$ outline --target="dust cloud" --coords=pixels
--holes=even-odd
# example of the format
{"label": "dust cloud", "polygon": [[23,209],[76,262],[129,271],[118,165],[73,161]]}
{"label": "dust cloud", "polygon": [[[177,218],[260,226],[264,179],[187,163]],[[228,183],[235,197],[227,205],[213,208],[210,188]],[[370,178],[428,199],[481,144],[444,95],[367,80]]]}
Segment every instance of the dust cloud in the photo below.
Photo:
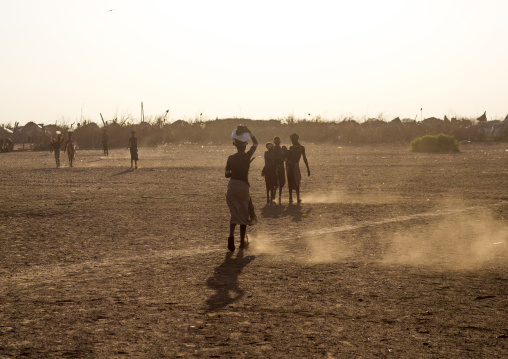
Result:
{"label": "dust cloud", "polygon": [[[448,202],[439,205],[440,210],[359,223],[343,223],[339,226],[330,226],[299,233],[292,236],[271,235],[257,231],[252,237],[250,248],[254,253],[275,256],[284,261],[296,261],[307,264],[322,264],[338,262],[355,261],[375,262],[387,265],[395,265],[428,267],[433,270],[467,270],[508,265],[508,224],[495,218],[493,210],[488,208],[467,206],[458,202]],[[359,231],[366,233],[358,238]]]}
{"label": "dust cloud", "polygon": [[508,257],[508,225],[495,219],[490,211],[486,210],[480,212],[466,212],[443,216],[436,221],[401,233],[397,233],[386,238],[390,243],[382,262],[388,264],[398,264],[416,266],[428,266],[435,270],[460,270],[477,269],[492,264],[505,264]]}
{"label": "dust cloud", "polygon": [[332,191],[325,193],[317,193],[303,194],[302,199],[303,203],[339,203],[345,201],[346,197],[345,194],[339,191]]}
{"label": "dust cloud", "polygon": [[344,260],[354,255],[355,248],[333,234],[317,235],[311,235],[307,233],[302,236],[289,237],[280,235],[276,237],[258,231],[254,234],[249,234],[249,251],[254,254],[258,255],[262,254],[276,257],[275,260],[297,262],[307,264],[315,264],[339,262]]}
{"label": "dust cloud", "polygon": [[252,234],[248,234],[249,244],[249,251],[255,254],[259,254],[276,255],[281,253],[285,251],[284,246],[278,241],[273,239],[270,235],[259,232]]}
{"label": "dust cloud", "polygon": [[339,262],[351,257],[354,253],[353,248],[340,238],[338,238],[332,235],[326,235],[324,236],[309,237],[305,238],[305,255],[301,259],[305,262],[311,264],[317,264]]}
{"label": "dust cloud", "polygon": [[396,201],[398,197],[395,195],[382,192],[379,193],[370,191],[367,193],[354,194],[348,193],[338,190],[334,190],[323,193],[310,193],[302,195],[302,202],[308,204],[321,204],[344,203],[350,204],[353,203],[373,203],[371,204],[380,203],[388,203]]}

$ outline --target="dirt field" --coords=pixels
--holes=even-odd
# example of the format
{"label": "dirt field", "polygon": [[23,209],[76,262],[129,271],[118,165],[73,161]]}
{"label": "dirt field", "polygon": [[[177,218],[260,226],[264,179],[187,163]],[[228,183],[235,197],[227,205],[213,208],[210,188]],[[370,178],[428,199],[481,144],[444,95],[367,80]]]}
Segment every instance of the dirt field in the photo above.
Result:
{"label": "dirt field", "polygon": [[251,247],[231,253],[226,250],[229,214],[225,199],[224,165],[233,146],[169,146],[140,150],[139,170],[129,171],[129,150],[112,150],[108,159],[99,151],[77,151],[75,168],[69,168],[62,154],[62,168],[56,169],[50,152],[17,152],[0,155],[0,358],[24,357],[31,358],[360,358],[389,357],[398,358],[495,358],[508,357],[508,144],[475,144],[462,146],[459,154],[413,154],[406,145],[355,146],[317,145],[306,143],[312,177],[303,176],[302,205],[288,205],[287,188],[281,206],[266,206],[261,157],[254,161],[251,168],[251,193],[261,223],[248,229]]}

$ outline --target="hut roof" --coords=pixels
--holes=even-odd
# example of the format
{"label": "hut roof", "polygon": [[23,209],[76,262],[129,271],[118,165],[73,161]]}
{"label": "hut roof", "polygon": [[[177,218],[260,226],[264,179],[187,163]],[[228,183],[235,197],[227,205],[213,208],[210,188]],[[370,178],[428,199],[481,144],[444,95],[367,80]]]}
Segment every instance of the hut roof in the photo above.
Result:
{"label": "hut roof", "polygon": [[7,128],[1,127],[0,128],[0,136],[5,137],[11,137],[13,135],[13,131]]}

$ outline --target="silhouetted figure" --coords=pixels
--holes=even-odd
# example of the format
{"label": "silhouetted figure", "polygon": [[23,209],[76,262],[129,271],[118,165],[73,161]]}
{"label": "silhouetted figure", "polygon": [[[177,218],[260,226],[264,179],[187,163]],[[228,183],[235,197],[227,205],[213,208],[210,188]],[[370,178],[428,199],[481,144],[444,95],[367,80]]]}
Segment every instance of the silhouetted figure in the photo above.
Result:
{"label": "silhouetted figure", "polygon": [[276,136],[274,139],[274,146],[273,151],[275,170],[277,182],[277,186],[279,189],[279,204],[281,204],[281,200],[282,190],[286,182],[285,162],[287,153],[287,149],[285,145],[281,147],[281,142],[280,137]]}
{"label": "silhouetted figure", "polygon": [[275,194],[277,186],[277,179],[275,163],[275,158],[273,148],[274,150],[274,144],[269,141],[266,145],[267,151],[265,151],[264,156],[265,164],[261,174],[265,177],[266,192],[267,200],[267,204],[272,204],[275,200]]}
{"label": "silhouetted figure", "polygon": [[56,163],[56,168],[60,168],[60,152],[61,146],[63,142],[63,136],[60,132],[55,139],[53,139],[51,144],[50,147],[50,151],[54,151],[54,155]]}
{"label": "silhouetted figure", "polygon": [[106,129],[104,127],[102,135],[102,140],[101,138],[103,148],[103,152],[105,156],[108,156],[109,154],[108,148],[109,136]]}
{"label": "silhouetted figure", "polygon": [[299,137],[295,132],[290,137],[292,144],[289,149],[287,155],[286,167],[287,173],[287,178],[289,190],[289,202],[293,203],[292,192],[295,189],[297,197],[297,203],[301,203],[300,194],[301,173],[300,172],[299,162],[302,157],[307,168],[308,176],[310,176],[310,171],[308,163],[305,152],[305,147],[298,143]]}
{"label": "silhouetted figure", "polygon": [[68,131],[68,139],[65,148],[65,152],[67,152],[69,161],[70,167],[73,167],[73,163],[75,154],[75,144],[72,138],[73,131]]}
{"label": "silhouetted figure", "polygon": [[131,131],[131,136],[129,139],[128,148],[130,149],[131,161],[131,170],[133,167],[133,163],[134,165],[137,170],[138,153],[137,142],[137,138],[133,135],[135,135],[135,131]]}
{"label": "silhouetted figure", "polygon": [[[225,177],[230,179],[227,190],[226,199],[231,213],[230,226],[230,234],[228,238],[228,248],[231,252],[235,250],[234,235],[236,224],[240,225],[240,249],[248,245],[245,240],[246,232],[246,226],[255,224],[256,218],[249,190],[248,174],[252,157],[256,149],[258,144],[257,140],[250,130],[245,126],[239,126],[232,134],[233,144],[237,149],[237,153],[230,156],[228,158],[225,170]],[[246,152],[247,143],[251,138],[253,143],[250,149]]]}

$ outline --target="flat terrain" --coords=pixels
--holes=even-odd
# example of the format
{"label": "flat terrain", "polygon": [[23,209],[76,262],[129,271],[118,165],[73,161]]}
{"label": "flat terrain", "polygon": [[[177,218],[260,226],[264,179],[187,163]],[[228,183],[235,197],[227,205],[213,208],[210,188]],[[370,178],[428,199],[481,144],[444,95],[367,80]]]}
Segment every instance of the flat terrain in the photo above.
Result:
{"label": "flat terrain", "polygon": [[286,187],[281,205],[265,205],[264,179],[260,176],[263,160],[257,157],[251,168],[251,192],[260,223],[248,229],[251,244],[246,250],[226,251],[229,215],[225,199],[224,165],[234,146],[170,145],[152,149],[140,148],[140,168],[129,171],[128,149],[112,150],[109,157],[102,157],[102,151],[77,151],[75,167],[69,168],[62,153],[62,168],[56,169],[50,152],[20,152],[0,154],[0,358],[194,358],[497,358],[508,357],[508,144],[465,144],[457,154],[416,154],[408,151],[408,145],[344,146],[305,143],[312,173],[302,179],[303,204],[289,206]]}

